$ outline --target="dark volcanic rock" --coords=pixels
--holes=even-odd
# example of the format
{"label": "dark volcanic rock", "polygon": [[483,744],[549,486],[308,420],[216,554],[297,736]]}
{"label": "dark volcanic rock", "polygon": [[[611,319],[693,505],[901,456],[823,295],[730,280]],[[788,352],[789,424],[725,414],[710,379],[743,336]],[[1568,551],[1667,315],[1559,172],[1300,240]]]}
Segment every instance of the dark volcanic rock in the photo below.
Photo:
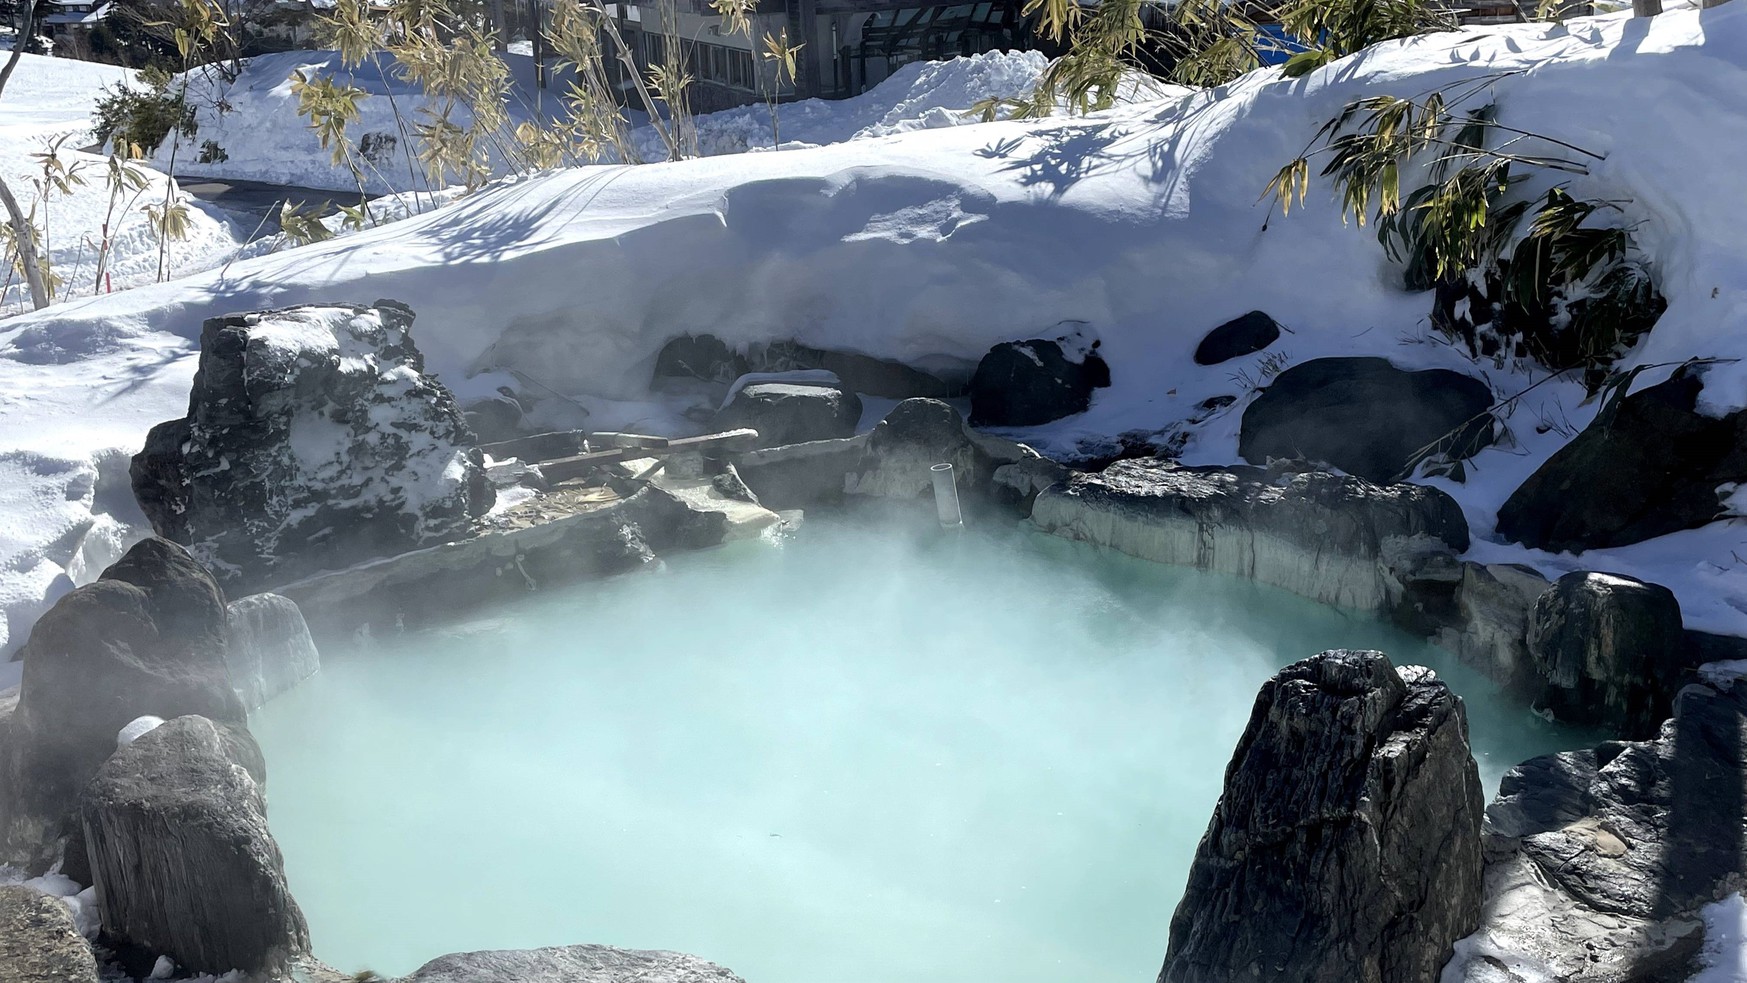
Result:
{"label": "dark volcanic rock", "polygon": [[94,955],[88,943],[76,932],[68,908],[59,900],[26,887],[0,885],[0,983],[97,983],[99,978]]}
{"label": "dark volcanic rock", "polygon": [[79,790],[115,748],[117,732],[136,717],[198,714],[230,724],[244,724],[245,711],[231,685],[226,663],[228,624],[224,597],[212,579],[180,546],[154,537],[137,544],[96,582],[69,592],[36,623],[24,650],[25,665],[18,707],[9,720],[5,746],[0,749],[0,857],[41,867],[53,842],[63,836]]}
{"label": "dark volcanic rock", "polygon": [[1723,514],[1718,486],[1747,482],[1747,411],[1737,411],[1719,418],[1703,415],[1696,407],[1703,380],[1699,371],[1682,368],[1666,381],[1609,402],[1588,427],[1531,475],[1499,509],[1497,529],[1506,538],[1535,548],[1569,552],[1626,545],[1710,523]]}
{"label": "dark volcanic rock", "polygon": [[1280,337],[1280,328],[1277,322],[1263,311],[1249,312],[1217,327],[1208,333],[1198,345],[1193,357],[1198,365],[1213,365],[1265,349]]}
{"label": "dark volcanic rock", "polygon": [[658,354],[654,371],[655,378],[691,378],[725,384],[731,383],[749,370],[748,361],[712,334],[680,336],[667,343]]}
{"label": "dark volcanic rock", "polygon": [[932,497],[931,465],[952,463],[960,496],[973,499],[989,493],[995,470],[1004,465],[1037,457],[1029,448],[971,430],[954,407],[938,400],[910,399],[900,403],[866,435],[861,456],[845,479],[844,488],[848,494],[892,498]]}
{"label": "dark volcanic rock", "polygon": [[1069,357],[1057,341],[1042,339],[997,344],[977,365],[969,385],[972,426],[1026,426],[1042,424],[1087,410],[1094,389],[1111,385],[1108,365],[1096,353],[1088,353],[1076,360]]}
{"label": "dark volcanic rock", "polygon": [[862,401],[852,392],[826,385],[773,383],[748,384],[738,391],[716,417],[713,425],[718,431],[747,427],[759,432],[758,446],[768,447],[853,436],[862,413]]}
{"label": "dark volcanic rock", "polygon": [[728,385],[749,372],[783,372],[801,370],[824,370],[835,374],[844,388],[852,392],[893,399],[920,398],[949,398],[961,395],[960,389],[930,373],[894,360],[877,358],[853,352],[821,349],[788,340],[749,345],[742,353],[710,334],[682,336],[669,342],[656,357],[655,378],[687,378]]}
{"label": "dark volcanic rock", "polygon": [[524,950],[485,951],[450,954],[433,960],[403,979],[402,983],[745,983],[726,968],[691,955],[665,951],[629,950],[597,945],[575,945]]}
{"label": "dark volcanic rock", "polygon": [[1552,711],[1559,720],[1608,727],[1632,737],[1653,733],[1668,714],[1686,651],[1680,608],[1672,592],[1661,586],[1617,575],[1576,571],[1560,578],[1534,602],[1526,644],[1544,686],[1536,707]]}
{"label": "dark volcanic rock", "polygon": [[478,400],[468,405],[464,411],[465,421],[480,443],[485,443],[513,440],[527,433],[523,409],[519,400],[505,392],[495,396]]}
{"label": "dark volcanic rock", "polygon": [[845,388],[853,392],[891,399],[928,398],[949,398],[961,395],[962,391],[930,373],[894,360],[877,358],[849,351],[819,349],[793,341],[780,341],[749,346],[747,357],[748,371],[777,372],[820,369],[834,373]]}
{"label": "dark volcanic rock", "polygon": [[286,886],[281,855],[268,829],[262,791],[233,749],[238,737],[195,715],[168,721],[114,754],[83,792],[79,804],[95,882],[102,900],[104,929],[111,936],[170,957],[182,968],[216,974],[236,969],[265,975],[282,972],[309,952],[306,922]]}
{"label": "dark volcanic rock", "polygon": [[1078,473],[1038,494],[1032,508],[1032,522],[1056,535],[1103,545],[1144,559],[1243,575],[1325,603],[1380,612],[1393,603],[1384,549],[1420,539],[1457,554],[1469,547],[1468,527],[1458,504],[1441,490],[1410,484],[1379,486],[1354,477],[1315,472],[1276,477],[1256,467],[1183,467],[1163,460],[1120,460],[1097,475]]}
{"label": "dark volcanic rock", "polygon": [[1226,771],[1224,790],[1191,869],[1187,888],[1173,919],[1161,983],[1225,983],[1238,980],[1289,983],[1429,983],[1478,918],[1481,899],[1480,825],[1483,800],[1461,701],[1426,669],[1395,669],[1383,653],[1337,650],[1289,666],[1261,688],[1249,724]]}
{"label": "dark volcanic rock", "polygon": [[1492,442],[1492,421],[1486,414],[1494,399],[1485,381],[1446,370],[1402,371],[1380,358],[1324,358],[1302,363],[1281,373],[1243,413],[1239,453],[1251,463],[1263,464],[1272,458],[1325,463],[1370,481],[1387,482],[1406,478],[1423,458],[1439,455],[1458,462]]}
{"label": "dark volcanic rock", "polygon": [[[1674,700],[1674,715],[1651,742],[1609,742],[1591,750],[1564,752],[1532,759],[1507,773],[1486,818],[1486,902],[1479,934],[1491,947],[1517,955],[1539,970],[1531,978],[1577,983],[1650,983],[1691,978],[1704,931],[1700,908],[1742,887],[1747,878],[1747,688],[1737,684],[1730,693],[1695,684],[1684,688]],[[1454,982],[1516,980],[1483,955],[1472,954],[1452,965],[1445,978]]]}
{"label": "dark volcanic rock", "polygon": [[136,498],[159,534],[188,546],[229,589],[244,590],[284,583],[309,574],[456,538],[490,507],[494,498],[475,439],[449,391],[423,371],[423,359],[409,335],[414,314],[404,306],[382,300],[373,308],[303,307],[207,320],[187,418],[154,426],[131,469]]}

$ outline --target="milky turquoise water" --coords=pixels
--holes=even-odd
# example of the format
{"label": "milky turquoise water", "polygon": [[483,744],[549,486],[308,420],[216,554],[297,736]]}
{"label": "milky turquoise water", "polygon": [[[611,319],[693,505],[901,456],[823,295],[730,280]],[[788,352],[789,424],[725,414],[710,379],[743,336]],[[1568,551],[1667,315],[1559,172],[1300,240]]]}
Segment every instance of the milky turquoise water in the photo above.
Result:
{"label": "milky turquoise water", "polygon": [[1491,686],[1443,654],[1385,625],[1237,579],[1161,566],[1015,529],[944,538],[926,525],[808,523],[797,537],[672,558],[664,570],[542,595],[444,630],[379,641],[369,650],[324,653],[324,669],[251,721],[268,758],[270,818],[319,956],[340,969],[400,974],[445,951],[591,942],[692,952],[729,966],[752,983],[1146,983],[1158,972],[1171,914],[1259,684],[1281,666],[1329,647],[1380,647],[1399,663],[1432,664],[1466,698],[1477,759],[1490,793],[1505,768],[1531,755],[1585,742],[1495,698]]}

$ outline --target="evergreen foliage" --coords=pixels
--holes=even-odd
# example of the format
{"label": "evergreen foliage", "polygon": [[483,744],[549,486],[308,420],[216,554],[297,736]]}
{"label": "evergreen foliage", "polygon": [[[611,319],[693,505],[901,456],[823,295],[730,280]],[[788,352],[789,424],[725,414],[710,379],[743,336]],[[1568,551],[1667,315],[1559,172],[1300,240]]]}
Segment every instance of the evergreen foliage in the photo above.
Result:
{"label": "evergreen foliage", "polygon": [[1312,156],[1328,155],[1320,174],[1336,185],[1343,217],[1362,226],[1372,223],[1388,256],[1401,264],[1405,289],[1471,294],[1481,302],[1465,316],[1434,315],[1434,325],[1466,344],[1475,355],[1526,355],[1555,370],[1580,369],[1593,390],[1605,381],[1607,366],[1654,324],[1665,304],[1623,218],[1628,201],[1575,198],[1566,183],[1549,183],[1549,175],[1584,175],[1600,155],[1570,143],[1500,123],[1493,101],[1466,108],[1488,94],[1505,72],[1459,82],[1411,99],[1380,95],[1354,100],[1320,129],[1305,152],[1281,169],[1265,190],[1285,212],[1306,200]]}

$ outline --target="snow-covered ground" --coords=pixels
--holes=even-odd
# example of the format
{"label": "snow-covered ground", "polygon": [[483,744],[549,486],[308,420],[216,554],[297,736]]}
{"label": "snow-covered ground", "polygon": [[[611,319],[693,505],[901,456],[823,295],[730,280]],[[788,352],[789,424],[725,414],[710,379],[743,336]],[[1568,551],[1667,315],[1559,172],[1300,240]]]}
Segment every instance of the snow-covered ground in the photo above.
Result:
{"label": "snow-covered ground", "polygon": [[[1667,313],[1626,364],[1647,366],[1640,387],[1694,356],[1740,359],[1747,347],[1747,233],[1732,189],[1747,140],[1747,3],[1641,19],[1613,17],[1438,34],[1380,46],[1295,81],[1265,71],[1218,89],[1093,116],[922,129],[815,148],[632,167],[590,166],[497,185],[433,213],[174,282],[72,303],[0,324],[0,593],[12,646],[50,596],[111,551],[126,493],[103,493],[151,424],[183,413],[201,319],[222,312],[300,303],[402,298],[420,312],[415,334],[434,368],[463,395],[502,385],[511,370],[594,409],[594,424],[687,425],[646,388],[655,354],[673,335],[708,331],[734,343],[786,338],[914,361],[971,364],[995,342],[1050,333],[1060,321],[1084,321],[1113,369],[1088,413],[1018,435],[1053,450],[1182,421],[1208,396],[1247,393],[1261,373],[1261,356],[1202,369],[1188,357],[1208,328],[1254,307],[1270,311],[1292,331],[1275,348],[1294,363],[1325,355],[1382,354],[1404,368],[1447,367],[1486,376],[1499,394],[1522,393],[1541,373],[1474,362],[1428,330],[1429,297],[1403,293],[1370,232],[1344,227],[1324,184],[1314,185],[1309,208],[1270,220],[1260,190],[1348,100],[1363,94],[1414,94],[1457,79],[1522,68],[1496,85],[1505,122],[1559,136],[1607,154],[1575,192],[1635,202],[1626,210],[1670,300]],[[1474,459],[1468,484],[1438,481],[1463,503],[1477,535],[1472,557],[1529,562],[1552,574],[1576,567],[1608,569],[1668,584],[1680,596],[1689,626],[1747,635],[1747,525],[1726,523],[1581,557],[1541,554],[1490,541],[1497,505],[1598,409],[1572,381],[1538,386],[1509,416],[1509,436]],[[1192,462],[1234,461],[1243,399],[1196,430],[1185,455]],[[1708,368],[1705,399],[1714,410],[1747,405],[1747,363]]]}
{"label": "snow-covered ground", "polygon": [[[963,125],[981,118],[968,110],[985,99],[1018,99],[1028,97],[1050,62],[1041,52],[995,52],[938,62],[914,62],[899,68],[893,75],[862,95],[839,101],[812,99],[777,106],[775,114],[777,127],[773,135],[771,109],[762,103],[697,117],[697,135],[700,153],[709,156],[772,148],[774,135],[785,149],[817,146],[925,129]],[[1116,101],[1121,105],[1187,95],[1194,90],[1158,82],[1145,75],[1124,81]],[[645,160],[660,160],[665,154],[656,130],[643,125],[632,134],[637,150]]]}
{"label": "snow-covered ground", "polygon": [[[119,67],[24,54],[0,101],[0,172],[27,211],[34,208],[39,228],[46,212],[51,270],[65,281],[59,296],[68,298],[127,288],[158,279],[158,241],[143,208],[164,201],[166,178],[148,169],[146,189],[112,195],[106,183],[107,159],[78,149],[88,145],[93,106],[102,87],[123,81],[131,73]],[[190,204],[187,239],[169,244],[169,273],[176,275],[212,268],[234,254],[239,243],[237,232],[221,211],[197,202]],[[83,181],[66,194],[54,191],[44,204],[32,182],[42,177],[42,164],[31,156],[44,151],[49,141],[65,136],[58,156]],[[0,316],[30,308],[29,292],[20,277],[0,275]],[[96,267],[106,222],[113,230],[108,276],[99,284]]]}
{"label": "snow-covered ground", "polygon": [[[228,159],[203,163],[185,148],[174,164],[177,175],[251,180],[339,191],[355,191],[358,184],[348,168],[334,164],[298,111],[290,79],[298,70],[311,78],[325,76],[368,93],[359,103],[359,119],[348,128],[355,146],[372,148],[369,158],[360,158],[366,192],[423,191],[431,184],[408,153],[406,142],[422,111],[435,106],[417,86],[403,79],[391,55],[352,69],[345,68],[335,52],[295,51],[254,57],[233,83],[211,68],[190,73],[189,99],[196,108],[197,145],[213,140]],[[986,98],[1018,98],[1028,94],[1049,61],[1037,52],[991,53],[946,61],[911,63],[859,97],[838,101],[811,99],[777,107],[777,134],[784,148],[793,149],[975,122],[969,108]],[[771,110],[763,104],[696,117],[697,148],[704,157],[772,148]],[[512,50],[506,60],[515,81],[508,108],[512,125],[561,113],[553,90],[539,91],[532,86],[532,58]],[[1134,102],[1184,94],[1191,90],[1138,78],[1124,84],[1119,101]],[[664,160],[667,152],[657,131],[645,122],[632,128],[632,144],[643,160]],[[155,165],[168,170],[170,148],[165,145],[154,156]],[[494,155],[494,168],[503,174],[503,162]]]}

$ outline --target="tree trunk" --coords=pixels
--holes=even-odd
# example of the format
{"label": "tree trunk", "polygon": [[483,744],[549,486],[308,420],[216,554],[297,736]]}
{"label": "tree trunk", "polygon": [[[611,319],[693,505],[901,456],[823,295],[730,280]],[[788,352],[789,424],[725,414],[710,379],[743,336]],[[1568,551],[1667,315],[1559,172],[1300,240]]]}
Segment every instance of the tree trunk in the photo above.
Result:
{"label": "tree trunk", "polygon": [[1662,5],[1661,0],[1633,0],[1633,15],[1639,17],[1658,15],[1662,12]]}
{"label": "tree trunk", "polygon": [[507,28],[503,0],[491,0],[490,11],[494,36],[494,48],[499,55],[506,54],[508,49]]}
{"label": "tree trunk", "polygon": [[[13,231],[25,277],[31,294],[33,306],[38,310],[49,305],[48,292],[39,261],[33,229],[4,180],[0,178],[0,199],[7,210],[7,220]],[[33,33],[36,0],[23,0],[24,12],[15,37],[12,51],[0,73],[0,94],[2,94]]]}
{"label": "tree trunk", "polygon": [[6,208],[9,223],[13,231],[21,263],[35,309],[41,309],[49,305],[47,288],[40,266],[37,254],[33,228],[21,210],[16,199],[4,180],[0,178],[0,200]]}

